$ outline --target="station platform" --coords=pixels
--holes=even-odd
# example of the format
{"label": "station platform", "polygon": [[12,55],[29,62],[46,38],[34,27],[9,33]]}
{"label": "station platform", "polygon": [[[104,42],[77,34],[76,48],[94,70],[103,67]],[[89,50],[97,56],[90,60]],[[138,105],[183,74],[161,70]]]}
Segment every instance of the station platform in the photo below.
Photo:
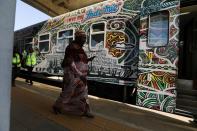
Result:
{"label": "station platform", "polygon": [[17,78],[16,83],[16,87],[12,87],[11,120],[11,131],[197,131],[197,125],[191,122],[194,119],[186,117],[162,112],[144,108],[136,106],[118,102],[97,97],[89,96],[90,101],[90,105],[95,118],[93,119],[82,117],[66,114],[55,115],[53,112],[51,107],[59,95],[61,90],[60,88],[36,82],[35,81],[33,86],[25,84],[25,79]]}

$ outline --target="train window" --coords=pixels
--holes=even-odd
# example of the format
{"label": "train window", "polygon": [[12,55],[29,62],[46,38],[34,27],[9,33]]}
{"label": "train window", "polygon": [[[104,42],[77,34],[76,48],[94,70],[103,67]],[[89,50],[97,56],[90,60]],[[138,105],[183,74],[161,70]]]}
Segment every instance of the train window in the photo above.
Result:
{"label": "train window", "polygon": [[25,38],[25,49],[27,50],[31,47],[32,47],[33,42],[33,38],[31,37],[27,38]]}
{"label": "train window", "polygon": [[45,34],[47,35],[41,35],[39,40],[41,41],[44,40],[48,40],[49,38],[49,34]]}
{"label": "train window", "polygon": [[97,24],[93,24],[92,27],[92,31],[95,32],[104,31],[104,28],[105,24],[103,23],[99,23]]}
{"label": "train window", "polygon": [[70,42],[71,44],[71,42],[74,38],[74,33],[73,29],[68,29],[70,30],[65,30],[58,32],[57,37],[57,52],[64,52],[66,47]]}
{"label": "train window", "polygon": [[20,39],[18,40],[16,40],[16,42],[14,46],[16,47],[21,51],[23,49],[24,45],[24,40]]}
{"label": "train window", "polygon": [[45,35],[40,35],[39,38],[39,49],[41,53],[48,53],[49,49],[50,38],[49,40],[50,37],[49,34],[43,34]]}
{"label": "train window", "polygon": [[149,21],[148,38],[148,46],[153,47],[157,47],[166,46],[168,44],[169,34],[169,12],[167,11],[162,11],[160,12],[152,13],[149,17]]}
{"label": "train window", "polygon": [[32,44],[25,44],[25,49],[27,50],[32,47]]}
{"label": "train window", "polygon": [[105,33],[105,23],[103,22],[99,23],[96,23],[92,24],[90,31],[90,42],[89,40],[90,44],[90,49],[93,50],[99,50],[103,48],[104,47]]}
{"label": "train window", "polygon": [[26,38],[25,40],[25,44],[32,43],[33,42],[33,38],[31,36],[30,38]]}

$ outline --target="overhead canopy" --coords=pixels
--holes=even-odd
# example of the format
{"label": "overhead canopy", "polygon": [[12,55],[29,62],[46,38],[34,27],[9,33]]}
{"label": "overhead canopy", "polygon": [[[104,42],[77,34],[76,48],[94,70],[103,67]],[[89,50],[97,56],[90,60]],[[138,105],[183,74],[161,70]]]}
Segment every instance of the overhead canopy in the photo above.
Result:
{"label": "overhead canopy", "polygon": [[104,0],[21,0],[24,2],[30,5],[31,6],[32,6],[46,14],[52,17],[60,15],[64,13],[72,11],[86,6],[94,4],[99,2],[106,1]]}
{"label": "overhead canopy", "polygon": [[[52,17],[54,17],[65,13],[68,12],[84,7],[90,5],[100,2],[101,2],[106,0],[21,0],[31,6],[32,6],[46,14]],[[192,5],[197,3],[196,0],[180,0],[182,4],[182,6],[187,6]]]}

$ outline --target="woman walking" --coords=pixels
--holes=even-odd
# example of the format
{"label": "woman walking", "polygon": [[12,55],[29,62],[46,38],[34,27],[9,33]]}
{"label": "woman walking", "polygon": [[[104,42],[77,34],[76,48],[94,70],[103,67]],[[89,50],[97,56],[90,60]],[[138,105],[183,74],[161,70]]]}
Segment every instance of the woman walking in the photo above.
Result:
{"label": "woman walking", "polygon": [[86,40],[86,33],[80,30],[77,30],[75,34],[75,40],[68,45],[65,51],[65,54],[64,59],[62,63],[62,66],[64,70],[63,87],[62,91],[60,94],[59,98],[58,98],[53,106],[53,109],[56,114],[63,112],[66,112],[91,118],[95,117],[90,113],[90,108],[88,102],[88,96],[87,79],[88,65],[88,61],[92,61],[95,57],[92,57],[88,59],[86,54],[82,47],[83,47],[84,44]]}

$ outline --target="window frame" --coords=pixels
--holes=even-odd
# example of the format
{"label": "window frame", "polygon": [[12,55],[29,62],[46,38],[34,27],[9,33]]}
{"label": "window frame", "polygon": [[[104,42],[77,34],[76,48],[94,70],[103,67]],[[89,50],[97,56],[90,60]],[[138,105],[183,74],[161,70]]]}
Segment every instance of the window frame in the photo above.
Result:
{"label": "window frame", "polygon": [[[104,48],[105,47],[106,35],[106,22],[102,21],[103,22],[96,22],[91,24],[90,29],[89,45],[89,49],[92,51],[96,51],[100,50],[94,47],[92,47],[92,42],[91,44],[92,39],[92,35],[103,34],[104,34],[103,47]],[[104,24],[104,31],[101,31],[93,32],[93,26],[97,24],[99,24],[102,23]]]}
{"label": "window frame", "polygon": [[[31,45],[32,49],[33,48],[34,38],[32,37],[25,37],[24,42],[24,47],[26,47],[26,45]],[[31,42],[27,43],[26,40],[28,39],[31,38],[33,40]]]}
{"label": "window frame", "polygon": [[[148,17],[148,24],[147,35],[148,33],[147,42],[147,47],[155,48],[164,47],[168,46],[169,42],[170,34],[170,12],[167,10],[164,10],[160,11],[151,13]],[[150,29],[150,25],[151,21],[150,23],[151,17],[151,15],[156,15],[161,13],[166,13],[168,15],[167,19],[168,17],[167,21],[168,19],[168,23],[167,27],[168,25],[167,31],[168,29],[168,35],[166,35],[167,37],[167,41],[165,45],[155,46],[150,45],[149,42],[150,44],[150,38],[149,40],[150,36],[150,32],[149,34]]]}
{"label": "window frame", "polygon": [[14,47],[16,47],[20,49],[23,49],[24,46],[25,48],[24,43],[24,39],[20,39],[16,40],[16,43],[14,43]]}
{"label": "window frame", "polygon": [[[50,46],[51,38],[51,34],[49,33],[42,33],[44,34],[39,34],[38,39],[38,48],[40,51],[40,53],[49,53],[50,51]],[[48,51],[44,52],[40,50],[40,42],[45,42],[48,41],[49,42],[48,46],[49,44],[49,48]],[[47,40],[40,40],[40,37],[45,35],[49,35],[49,39]]]}
{"label": "window frame", "polygon": [[[58,44],[58,40],[60,39],[59,34],[61,32],[71,30],[73,31],[73,33],[72,37],[70,36],[65,37],[68,39],[70,38],[74,38],[72,40],[76,39],[75,38],[75,29],[73,28],[67,28],[69,29],[64,29],[60,30],[57,32],[57,36],[56,45]],[[64,53],[65,51],[66,50],[62,51],[56,51],[59,53]],[[69,42],[69,44],[70,44],[70,43]]]}

